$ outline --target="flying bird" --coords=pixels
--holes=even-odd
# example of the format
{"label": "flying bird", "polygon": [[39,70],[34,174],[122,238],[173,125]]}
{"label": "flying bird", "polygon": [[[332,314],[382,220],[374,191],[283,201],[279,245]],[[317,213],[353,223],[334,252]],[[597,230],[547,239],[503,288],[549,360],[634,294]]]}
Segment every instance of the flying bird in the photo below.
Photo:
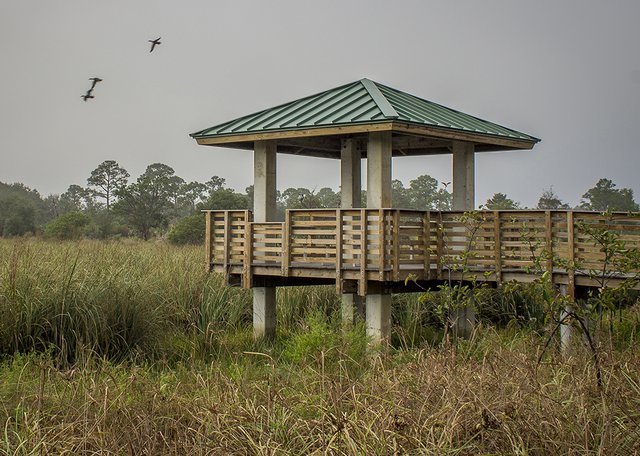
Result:
{"label": "flying bird", "polygon": [[154,49],[156,45],[160,45],[161,43],[160,39],[162,38],[160,37],[156,38],[158,39],[152,40],[147,40],[151,43],[152,43],[150,51],[150,53],[153,52]]}
{"label": "flying bird", "polygon": [[92,81],[92,85],[90,89],[88,90],[92,91],[98,82],[104,81],[101,78],[97,77],[92,77],[94,78],[89,78],[90,81]]}
{"label": "flying bird", "polygon": [[82,97],[85,102],[89,99],[91,99],[95,98],[92,94],[92,90],[94,89],[89,89],[86,94],[80,96]]}

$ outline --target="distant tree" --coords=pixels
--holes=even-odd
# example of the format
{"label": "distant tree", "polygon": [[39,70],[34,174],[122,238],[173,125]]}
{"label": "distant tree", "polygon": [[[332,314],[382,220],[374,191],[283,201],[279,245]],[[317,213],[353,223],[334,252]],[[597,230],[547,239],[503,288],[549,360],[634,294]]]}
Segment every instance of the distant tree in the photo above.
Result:
{"label": "distant tree", "polygon": [[210,194],[209,198],[205,201],[197,206],[202,209],[217,210],[229,210],[248,209],[248,200],[246,195],[240,194],[231,189],[226,188],[222,188]]}
{"label": "distant tree", "polygon": [[520,204],[508,198],[506,194],[502,193],[496,193],[490,198],[489,198],[485,204],[485,207],[490,210],[505,210],[520,209]]}
{"label": "distant tree", "polygon": [[633,190],[628,188],[616,189],[616,184],[608,179],[602,178],[597,182],[595,186],[587,191],[582,197],[580,208],[587,210],[600,211],[612,210],[615,211],[639,211],[638,205],[633,198]]}
{"label": "distant tree", "polygon": [[152,228],[163,228],[167,226],[170,213],[173,208],[172,199],[176,191],[175,171],[170,167],[159,162],[148,166],[145,172],[133,183],[117,191],[118,201],[114,206],[114,210],[123,216],[128,223],[139,232],[142,238],[146,240],[150,237]]}
{"label": "distant tree", "polygon": [[323,187],[315,194],[319,207],[326,208],[339,208],[341,205],[341,197],[340,192],[336,192],[332,189],[328,187]]}
{"label": "distant tree", "polygon": [[562,202],[558,196],[553,192],[553,188],[551,186],[549,189],[545,189],[539,199],[536,209],[569,209],[569,205]]}
{"label": "distant tree", "polygon": [[188,212],[191,213],[195,212],[196,206],[199,202],[203,201],[207,192],[207,185],[198,182],[192,181],[194,182],[184,183],[180,190],[180,204],[188,208]]}
{"label": "distant tree", "polygon": [[411,180],[409,184],[408,193],[412,203],[412,208],[420,210],[450,210],[452,206],[452,194],[446,190],[446,185],[442,186],[439,184],[438,180],[428,175],[421,175],[415,179]]}
{"label": "distant tree", "polygon": [[408,190],[406,189],[401,181],[395,178],[392,182],[392,203],[393,207],[403,208],[414,209],[414,204]]}
{"label": "distant tree", "polygon": [[21,236],[30,232],[35,232],[35,217],[36,209],[32,201],[20,194],[15,193],[7,195],[0,195],[0,236]]}
{"label": "distant tree", "polygon": [[78,185],[73,184],[68,187],[66,192],[60,195],[59,202],[59,210],[61,214],[69,212],[77,212],[85,210],[92,205],[92,192]]}
{"label": "distant tree", "polygon": [[129,174],[125,169],[120,167],[116,161],[112,160],[106,160],[97,167],[91,174],[87,181],[90,190],[94,196],[105,199],[106,210],[109,211],[114,200],[115,193],[120,189],[127,185]]}
{"label": "distant tree", "polygon": [[218,176],[214,175],[205,184],[207,191],[211,194],[225,187],[226,181],[227,180]]}

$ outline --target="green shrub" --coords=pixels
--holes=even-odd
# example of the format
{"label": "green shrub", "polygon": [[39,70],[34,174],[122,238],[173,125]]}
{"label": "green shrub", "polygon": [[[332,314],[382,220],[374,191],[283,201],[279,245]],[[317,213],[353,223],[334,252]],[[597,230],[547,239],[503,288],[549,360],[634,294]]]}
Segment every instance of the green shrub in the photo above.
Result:
{"label": "green shrub", "polygon": [[91,224],[91,219],[85,214],[73,211],[59,216],[46,225],[44,231],[46,236],[63,240],[78,239],[84,235],[86,228]]}
{"label": "green shrub", "polygon": [[205,232],[205,217],[201,214],[193,214],[195,215],[185,217],[178,221],[171,229],[168,235],[168,240],[172,243],[177,245],[194,244],[200,244],[204,242]]}

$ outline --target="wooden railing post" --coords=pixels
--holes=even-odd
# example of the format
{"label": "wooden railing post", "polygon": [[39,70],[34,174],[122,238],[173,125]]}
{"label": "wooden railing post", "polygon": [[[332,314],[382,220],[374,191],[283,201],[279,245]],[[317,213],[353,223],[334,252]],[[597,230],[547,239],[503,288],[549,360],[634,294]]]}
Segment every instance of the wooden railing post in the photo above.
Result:
{"label": "wooden railing post", "polygon": [[253,237],[253,225],[248,216],[247,218],[245,228],[244,255],[244,264],[243,271],[244,273],[243,288],[251,288],[252,275],[252,271]]}
{"label": "wooden railing post", "polygon": [[285,278],[289,276],[290,262],[291,258],[290,251],[290,245],[291,215],[290,210],[286,209],[285,212],[285,219],[283,224],[282,241],[282,274]]}
{"label": "wooden railing post", "polygon": [[385,218],[386,217],[384,209],[379,209],[379,221],[378,225],[379,237],[379,281],[385,281],[385,275],[386,247],[386,238],[385,234],[386,229]]}
{"label": "wooden railing post", "polygon": [[422,224],[423,222],[423,244],[424,266],[424,271],[423,275],[426,280],[431,280],[432,276],[431,271],[431,261],[430,238],[430,230],[431,214],[429,210],[423,214]]}
{"label": "wooden railing post", "polygon": [[361,227],[360,240],[361,244],[360,271],[359,290],[358,294],[361,296],[365,296],[367,292],[367,273],[366,269],[367,265],[367,245],[368,241],[367,236],[367,228],[368,222],[367,217],[368,217],[366,209],[361,209]]}
{"label": "wooden railing post", "polygon": [[575,298],[575,259],[574,220],[574,215],[573,211],[567,211],[567,223],[568,245],[568,254],[569,252],[568,264],[569,268],[568,273],[568,293],[571,298]]}
{"label": "wooden railing post", "polygon": [[442,211],[439,211],[438,216],[438,225],[436,233],[437,245],[436,249],[437,263],[437,280],[443,280],[443,264],[444,238],[444,227],[443,222]]}
{"label": "wooden railing post", "polygon": [[400,211],[396,209],[393,213],[393,230],[392,234],[393,244],[393,261],[392,265],[393,271],[393,281],[399,281],[400,251],[400,239],[399,235],[400,221]]}
{"label": "wooden railing post", "polygon": [[231,229],[231,220],[230,211],[224,211],[224,228],[223,233],[224,237],[223,244],[223,266],[224,276],[225,282],[228,282],[229,278],[230,247]]}
{"label": "wooden railing post", "polygon": [[343,250],[342,246],[343,228],[342,212],[341,209],[336,209],[336,229],[335,233],[336,251],[336,290],[337,294],[342,294],[343,289],[342,278],[342,262]]}
{"label": "wooden railing post", "polygon": [[211,211],[205,211],[205,233],[206,267],[207,272],[211,272],[212,252],[212,247],[213,225],[213,220],[212,222],[213,215]]}
{"label": "wooden railing post", "polygon": [[550,279],[553,280],[552,273],[553,275],[553,243],[552,234],[553,236],[552,227],[552,215],[550,210],[545,210],[545,227],[546,245],[547,257],[545,270],[551,275]]}
{"label": "wooden railing post", "polygon": [[501,236],[501,230],[500,211],[494,211],[494,245],[495,265],[495,269],[496,281],[499,286],[502,282],[502,258],[501,251],[502,253]]}

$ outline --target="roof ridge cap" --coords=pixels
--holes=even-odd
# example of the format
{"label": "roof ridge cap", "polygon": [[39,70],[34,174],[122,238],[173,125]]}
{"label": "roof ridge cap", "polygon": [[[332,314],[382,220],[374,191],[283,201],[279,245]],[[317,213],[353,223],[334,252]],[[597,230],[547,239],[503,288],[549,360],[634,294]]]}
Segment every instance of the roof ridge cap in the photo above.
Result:
{"label": "roof ridge cap", "polygon": [[362,78],[360,82],[371,97],[382,113],[384,117],[389,118],[396,118],[396,119],[400,117],[398,113],[389,101],[379,89],[376,82],[366,78]]}

